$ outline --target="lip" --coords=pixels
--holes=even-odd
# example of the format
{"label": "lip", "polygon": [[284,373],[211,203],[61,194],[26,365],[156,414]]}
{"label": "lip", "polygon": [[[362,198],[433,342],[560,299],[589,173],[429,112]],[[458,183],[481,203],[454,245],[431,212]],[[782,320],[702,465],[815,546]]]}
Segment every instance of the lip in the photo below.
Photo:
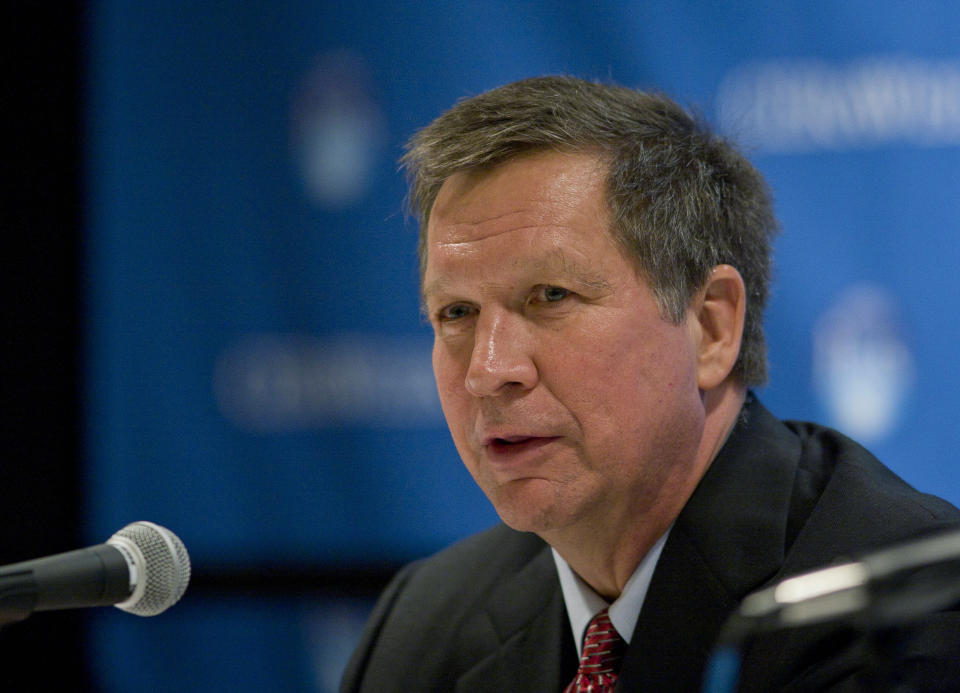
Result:
{"label": "lip", "polygon": [[483,448],[488,458],[495,463],[506,464],[516,463],[526,458],[559,439],[559,436],[543,436],[510,435],[506,436],[488,436],[483,443]]}

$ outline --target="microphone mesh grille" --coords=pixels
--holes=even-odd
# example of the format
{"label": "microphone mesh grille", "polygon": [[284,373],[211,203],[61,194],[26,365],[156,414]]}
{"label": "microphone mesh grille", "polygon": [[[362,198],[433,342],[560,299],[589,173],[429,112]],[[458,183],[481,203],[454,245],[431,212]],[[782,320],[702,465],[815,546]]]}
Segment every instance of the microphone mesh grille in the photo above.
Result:
{"label": "microphone mesh grille", "polygon": [[118,531],[115,535],[127,538],[140,549],[144,558],[144,574],[145,586],[143,596],[136,602],[121,608],[131,613],[143,616],[151,616],[162,612],[177,602],[183,595],[189,581],[191,570],[189,556],[183,543],[176,535],[164,528],[149,522],[135,522]]}

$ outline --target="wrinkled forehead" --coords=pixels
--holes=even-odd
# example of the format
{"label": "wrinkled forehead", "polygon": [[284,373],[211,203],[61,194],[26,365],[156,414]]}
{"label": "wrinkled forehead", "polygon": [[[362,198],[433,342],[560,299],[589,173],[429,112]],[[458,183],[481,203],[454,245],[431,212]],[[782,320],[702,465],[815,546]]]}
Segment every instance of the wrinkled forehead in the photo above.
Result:
{"label": "wrinkled forehead", "polygon": [[604,195],[607,169],[606,160],[594,153],[551,152],[530,153],[509,159],[494,166],[458,171],[447,178],[441,186],[434,200],[430,213],[420,231],[420,260],[421,280],[425,274],[431,244],[439,243],[464,242],[526,226],[548,226],[576,221],[593,225],[600,229],[609,229],[609,216]]}

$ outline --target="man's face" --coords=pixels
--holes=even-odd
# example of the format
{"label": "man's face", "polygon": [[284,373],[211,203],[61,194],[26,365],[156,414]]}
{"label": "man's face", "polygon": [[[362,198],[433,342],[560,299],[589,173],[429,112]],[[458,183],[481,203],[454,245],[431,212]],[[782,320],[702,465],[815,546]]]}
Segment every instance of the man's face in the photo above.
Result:
{"label": "man's face", "polygon": [[433,361],[440,399],[452,436],[466,466],[507,525],[545,535],[570,528],[598,530],[610,524],[632,521],[656,510],[692,469],[705,422],[697,384],[695,320],[676,325],[662,319],[651,291],[611,236],[604,192],[604,165],[597,157],[585,154],[542,153],[515,159],[484,173],[458,173],[445,182],[433,207],[427,233],[428,258],[423,279],[426,306],[435,334]]}

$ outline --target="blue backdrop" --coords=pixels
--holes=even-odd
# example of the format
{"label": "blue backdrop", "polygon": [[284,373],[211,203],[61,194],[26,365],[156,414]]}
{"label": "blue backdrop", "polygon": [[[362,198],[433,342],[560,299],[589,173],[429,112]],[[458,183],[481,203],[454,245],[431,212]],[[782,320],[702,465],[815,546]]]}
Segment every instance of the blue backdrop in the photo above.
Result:
{"label": "blue backdrop", "polygon": [[[960,502],[956,337],[958,180],[960,176],[960,8],[949,2],[912,5],[880,0],[768,2],[523,2],[131,2],[93,2],[89,22],[87,307],[87,435],[90,461],[89,536],[98,542],[131,520],[150,519],[178,532],[198,566],[226,563],[348,565],[415,558],[492,523],[496,516],[462,468],[444,427],[430,369],[430,333],[419,314],[414,223],[403,214],[404,185],[395,165],[405,139],[458,99],[528,75],[562,73],[661,90],[698,109],[742,145],[772,185],[784,231],[777,245],[776,283],[768,318],[772,382],[760,395],[780,417],[822,420],[856,436],[914,485]],[[112,611],[97,615],[91,632],[105,689],[331,691],[369,604],[342,600],[190,600],[147,622]]]}

